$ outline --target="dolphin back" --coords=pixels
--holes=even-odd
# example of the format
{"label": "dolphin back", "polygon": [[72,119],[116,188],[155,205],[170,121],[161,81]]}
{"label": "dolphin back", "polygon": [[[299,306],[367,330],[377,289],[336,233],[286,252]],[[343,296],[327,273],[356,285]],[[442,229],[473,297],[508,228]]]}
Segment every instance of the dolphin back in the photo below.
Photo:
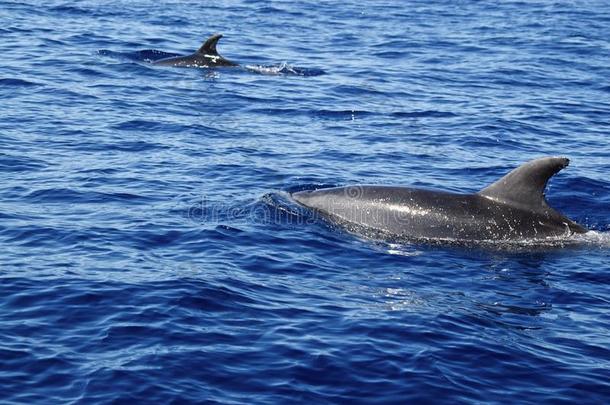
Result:
{"label": "dolphin back", "polygon": [[574,233],[586,233],[586,229],[550,207],[543,196],[548,179],[570,163],[566,158],[548,157],[527,162],[476,194],[458,194],[439,191],[389,186],[348,186],[293,193],[292,197],[300,204],[311,208],[342,224],[354,224],[401,237],[412,238],[482,241],[495,240],[526,240],[568,236]]}

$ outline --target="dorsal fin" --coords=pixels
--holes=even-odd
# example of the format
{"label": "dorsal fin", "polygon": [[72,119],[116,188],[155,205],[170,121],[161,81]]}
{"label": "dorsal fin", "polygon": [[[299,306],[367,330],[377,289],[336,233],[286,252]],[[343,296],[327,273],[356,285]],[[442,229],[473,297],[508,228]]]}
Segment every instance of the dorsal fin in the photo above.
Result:
{"label": "dorsal fin", "polygon": [[533,160],[526,163],[515,169],[494,183],[480,191],[478,195],[486,197],[499,202],[518,206],[525,209],[539,211],[544,211],[550,208],[547,204],[544,195],[544,191],[548,181],[551,177],[569,164],[569,159],[562,157],[546,157]]}
{"label": "dorsal fin", "polygon": [[202,45],[197,52],[200,53],[208,55],[218,55],[217,49],[216,48],[217,42],[221,39],[223,35],[221,34],[214,34],[205,41]]}

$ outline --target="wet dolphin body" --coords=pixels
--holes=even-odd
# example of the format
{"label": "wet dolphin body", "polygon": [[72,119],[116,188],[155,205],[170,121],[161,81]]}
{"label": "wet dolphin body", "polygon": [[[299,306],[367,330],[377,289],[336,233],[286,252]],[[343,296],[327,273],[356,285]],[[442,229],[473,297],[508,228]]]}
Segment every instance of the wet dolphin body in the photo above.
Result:
{"label": "wet dolphin body", "polygon": [[206,40],[200,48],[194,53],[190,55],[173,57],[163,59],[153,62],[154,65],[181,67],[206,67],[229,66],[238,66],[238,64],[228,60],[218,54],[216,47],[217,43],[222,36],[222,34],[215,34]]}
{"label": "wet dolphin body", "polygon": [[353,230],[371,230],[395,237],[416,240],[489,241],[504,240],[539,240],[551,237],[562,237],[577,233],[586,233],[585,228],[567,218],[547,204],[544,195],[546,184],[551,177],[569,164],[569,159],[560,157],[546,157],[527,162],[476,194],[459,194],[439,191],[389,186],[353,186],[296,192],[291,195],[296,201]]}

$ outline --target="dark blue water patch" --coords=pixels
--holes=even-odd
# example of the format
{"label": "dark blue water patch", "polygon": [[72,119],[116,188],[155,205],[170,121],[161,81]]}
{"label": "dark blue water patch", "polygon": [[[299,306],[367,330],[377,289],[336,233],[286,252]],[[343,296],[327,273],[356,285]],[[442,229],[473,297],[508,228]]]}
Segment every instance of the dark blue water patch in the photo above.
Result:
{"label": "dark blue water patch", "polygon": [[50,11],[56,12],[60,14],[69,14],[84,15],[88,15],[92,12],[91,11],[85,8],[76,6],[61,5],[54,7],[50,8]]}
{"label": "dark blue water patch", "polygon": [[68,16],[74,16],[83,17],[87,16],[96,17],[114,17],[122,15],[123,11],[115,9],[115,8],[102,5],[77,6],[67,3],[48,8],[47,12],[63,17]]}
{"label": "dark blue water patch", "polygon": [[162,232],[154,230],[138,229],[123,235],[124,236],[128,236],[129,244],[135,248],[146,251],[156,249],[169,248],[173,246],[182,244],[186,245],[195,240],[200,240],[201,234],[207,232],[202,230],[187,232],[179,230],[169,230]]}
{"label": "dark blue water patch", "polygon": [[33,203],[60,203],[65,202],[73,204],[83,203],[92,204],[90,203],[102,204],[106,204],[110,202],[133,203],[141,203],[147,200],[146,196],[139,195],[126,192],[109,192],[87,191],[81,191],[65,188],[53,188],[49,189],[37,190],[28,194],[25,199]]}
{"label": "dark blue water patch", "polygon": [[[44,38],[38,48],[43,49],[47,48],[48,47],[56,47],[60,49],[64,48],[66,46],[66,42],[59,40],[51,38]],[[56,62],[60,62],[57,59]]]}
{"label": "dark blue water patch", "polygon": [[107,167],[103,168],[99,168],[83,169],[79,170],[79,173],[83,174],[87,174],[98,175],[107,176],[121,172],[121,168],[110,167]]}
{"label": "dark blue water patch", "polygon": [[418,118],[422,117],[424,118],[428,117],[435,118],[448,118],[455,117],[458,115],[452,112],[444,111],[401,111],[399,112],[393,112],[391,115],[395,117],[402,118]]}
{"label": "dark blue water patch", "polygon": [[47,167],[47,163],[41,160],[29,158],[25,156],[14,156],[0,153],[0,172],[23,172],[34,171],[43,169]]}
{"label": "dark blue water patch", "polygon": [[84,242],[90,239],[97,239],[100,237],[91,233],[68,228],[38,225],[36,226],[18,226],[10,230],[4,229],[1,233],[2,237],[7,243],[11,243],[22,247],[45,248],[56,249],[59,244],[64,248],[68,248]]}
{"label": "dark blue water patch", "polygon": [[185,16],[182,15],[178,16],[174,16],[170,17],[166,16],[159,16],[155,18],[150,21],[151,24],[160,25],[169,27],[182,26],[189,24],[189,20]]}
{"label": "dark blue water patch", "polygon": [[[79,149],[91,151],[110,151],[131,152],[136,153],[154,151],[168,149],[168,146],[157,143],[146,141],[144,141],[112,142],[114,143],[106,142],[102,143],[97,141],[88,143],[84,142],[79,145]],[[109,174],[106,169],[100,174]]]}
{"label": "dark blue water patch", "polygon": [[336,119],[343,120],[352,120],[358,117],[372,116],[376,114],[366,111],[345,110],[341,111],[323,110],[299,110],[287,107],[285,108],[256,108],[250,109],[250,111],[256,113],[277,114],[281,116],[312,116],[318,118],[334,120]]}
{"label": "dark blue water patch", "polygon": [[[513,150],[520,150],[526,152],[534,152],[536,149],[532,147],[528,147],[525,143],[518,140],[507,139],[507,138],[496,135],[480,135],[476,136],[461,136],[459,142],[464,146],[477,148],[500,149],[510,148]],[[487,128],[480,128],[483,129],[490,130],[490,129],[503,131],[506,129],[493,126],[487,126]]]}
{"label": "dark blue water patch", "polygon": [[313,115],[322,119],[327,119],[333,120],[337,119],[346,120],[352,120],[359,116],[359,118],[374,115],[374,113],[369,111],[357,110],[328,110],[322,109],[312,112]]}
{"label": "dark blue water patch", "polygon": [[374,54],[374,55],[380,58],[385,58],[391,60],[395,60],[401,58],[406,58],[412,55],[412,53],[410,52],[388,51],[379,51]]}
{"label": "dark blue water patch", "polygon": [[[585,179],[581,177],[569,177],[556,182],[552,184],[552,193],[549,199],[555,208],[566,213],[575,220],[585,225],[588,229],[602,231],[606,231],[608,225],[605,219],[610,213],[608,206],[608,186],[603,182],[590,179]],[[554,198],[552,194],[558,194],[560,198]]]}
{"label": "dark blue water patch", "polygon": [[353,86],[355,85],[342,85],[334,86],[333,89],[337,94],[346,95],[350,94],[356,96],[364,96],[368,94],[378,95],[379,96],[383,96],[387,94],[385,91],[379,90],[373,87],[367,83],[368,84]]}
{"label": "dark blue water patch", "polygon": [[82,47],[87,46],[95,47],[101,44],[115,44],[115,39],[104,34],[104,32],[94,33],[81,33],[83,32],[74,34],[68,38],[70,42],[77,43]]}
{"label": "dark blue water patch", "polygon": [[4,78],[0,79],[0,87],[10,87],[8,88],[15,87],[35,87],[40,86],[43,84],[32,81],[22,79],[12,78]]}
{"label": "dark blue water patch", "polygon": [[143,120],[129,120],[113,126],[113,129],[132,131],[132,130],[139,131],[146,131],[163,130],[163,127],[168,125],[158,122],[149,121]]}
{"label": "dark blue water patch", "polygon": [[[44,86],[38,93],[44,93],[55,98],[58,106],[67,107],[71,106],[74,100],[84,100],[88,99],[93,100],[99,99],[97,95],[88,93],[77,88],[73,89],[57,86]],[[61,123],[63,120],[63,116],[61,120],[56,120],[55,123]]]}
{"label": "dark blue water patch", "polygon": [[107,77],[106,73],[100,70],[89,67],[85,68],[86,67],[73,67],[66,69],[66,73],[75,74],[90,78],[98,78]]}

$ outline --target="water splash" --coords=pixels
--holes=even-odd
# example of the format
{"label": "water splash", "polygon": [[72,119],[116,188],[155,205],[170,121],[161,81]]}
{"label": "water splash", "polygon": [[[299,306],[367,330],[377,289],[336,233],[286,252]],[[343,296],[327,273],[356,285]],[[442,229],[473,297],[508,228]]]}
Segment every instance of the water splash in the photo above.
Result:
{"label": "water splash", "polygon": [[308,76],[318,76],[326,73],[321,69],[313,68],[304,68],[293,66],[287,63],[288,62],[284,62],[278,65],[245,65],[245,69],[252,72],[267,75],[285,75]]}

